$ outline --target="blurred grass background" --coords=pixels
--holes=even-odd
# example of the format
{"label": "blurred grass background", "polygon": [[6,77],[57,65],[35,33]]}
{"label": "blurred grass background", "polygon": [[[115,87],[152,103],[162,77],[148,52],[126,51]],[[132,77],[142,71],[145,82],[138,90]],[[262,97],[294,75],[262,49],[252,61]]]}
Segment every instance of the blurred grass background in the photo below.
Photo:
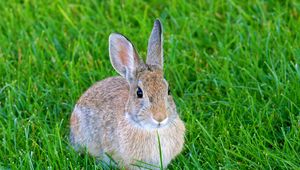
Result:
{"label": "blurred grass background", "polygon": [[80,156],[70,148],[68,140],[69,130],[68,122],[73,106],[82,93],[95,82],[109,76],[117,75],[110,64],[108,54],[108,37],[111,32],[119,32],[129,37],[139,51],[140,56],[145,57],[148,38],[155,18],[160,18],[164,26],[164,35],[165,75],[171,86],[181,117],[186,123],[187,131],[184,151],[169,165],[170,169],[300,169],[300,36],[300,2],[295,0],[277,1],[262,1],[258,0],[242,1],[235,0],[213,1],[206,0],[192,1],[175,0],[165,1],[98,1],[62,0],[64,1],[12,0],[0,2],[0,165],[0,169],[102,169],[101,165],[87,155]]}

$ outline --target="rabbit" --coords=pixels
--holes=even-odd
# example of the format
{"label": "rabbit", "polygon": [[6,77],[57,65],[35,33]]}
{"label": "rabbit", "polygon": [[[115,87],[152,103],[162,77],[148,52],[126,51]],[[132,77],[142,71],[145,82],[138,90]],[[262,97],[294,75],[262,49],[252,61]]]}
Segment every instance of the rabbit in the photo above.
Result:
{"label": "rabbit", "polygon": [[[80,98],[75,106],[70,119],[70,143],[77,152],[85,148],[89,154],[104,161],[109,162],[111,158],[120,166],[130,169],[144,169],[134,165],[143,162],[147,164],[144,166],[150,166],[149,164],[166,168],[170,161],[174,158],[182,151],[184,143],[185,126],[183,122],[177,114],[176,107],[169,89],[168,83],[164,77],[163,72],[163,44],[162,25],[159,19],[156,19],[148,42],[147,57],[145,64],[140,58],[132,43],[124,36],[118,33],[111,33],[109,37],[109,52],[111,64],[120,75],[115,77],[110,77],[96,83],[85,92]],[[158,136],[160,140],[160,146],[159,148]],[[153,167],[149,167],[152,169],[160,169]],[[160,160],[160,152],[162,156]]]}

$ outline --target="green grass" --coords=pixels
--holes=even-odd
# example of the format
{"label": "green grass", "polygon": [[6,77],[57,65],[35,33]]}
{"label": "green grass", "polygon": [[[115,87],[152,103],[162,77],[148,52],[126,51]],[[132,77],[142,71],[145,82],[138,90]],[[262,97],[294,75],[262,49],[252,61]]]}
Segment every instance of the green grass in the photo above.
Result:
{"label": "green grass", "polygon": [[92,169],[101,168],[101,164],[88,155],[79,155],[71,149],[68,141],[70,113],[76,101],[85,90],[95,82],[109,76],[116,75],[109,61],[108,52],[108,37],[111,32],[121,32],[131,39],[143,58],[146,54],[147,40],[155,18],[160,18],[164,26],[165,74],[171,86],[181,117],[186,123],[186,143],[183,151],[170,165],[168,169],[300,169],[300,2],[296,0],[276,1],[261,1],[257,0],[245,1],[234,0],[222,1],[193,1],[171,0],[167,2],[154,1],[150,2],[128,1],[55,1],[13,1],[0,1],[0,165],[0,169],[78,169]]}

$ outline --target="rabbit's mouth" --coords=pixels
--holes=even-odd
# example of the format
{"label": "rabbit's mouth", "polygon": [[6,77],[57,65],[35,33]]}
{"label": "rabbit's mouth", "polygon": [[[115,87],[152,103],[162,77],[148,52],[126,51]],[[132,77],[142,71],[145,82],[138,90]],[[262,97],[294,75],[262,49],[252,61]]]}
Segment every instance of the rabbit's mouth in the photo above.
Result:
{"label": "rabbit's mouth", "polygon": [[151,116],[151,121],[159,128],[163,127],[169,122],[169,118],[167,117],[163,120],[162,121],[158,121],[156,120],[152,117]]}
{"label": "rabbit's mouth", "polygon": [[160,122],[157,121],[151,117],[152,118],[141,118],[141,116],[135,115],[130,114],[126,112],[126,116],[127,120],[136,127],[144,129],[146,129],[150,130],[163,128],[167,126],[169,121],[169,119],[168,117],[164,120]]}

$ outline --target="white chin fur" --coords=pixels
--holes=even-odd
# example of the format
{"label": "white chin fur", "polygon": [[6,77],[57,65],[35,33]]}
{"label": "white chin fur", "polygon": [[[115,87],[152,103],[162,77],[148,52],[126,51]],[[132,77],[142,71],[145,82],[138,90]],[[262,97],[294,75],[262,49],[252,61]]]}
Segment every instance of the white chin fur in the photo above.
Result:
{"label": "white chin fur", "polygon": [[167,116],[163,121],[159,122],[157,121],[153,118],[151,118],[154,123],[158,126],[161,126],[162,127],[167,124],[169,118]]}

